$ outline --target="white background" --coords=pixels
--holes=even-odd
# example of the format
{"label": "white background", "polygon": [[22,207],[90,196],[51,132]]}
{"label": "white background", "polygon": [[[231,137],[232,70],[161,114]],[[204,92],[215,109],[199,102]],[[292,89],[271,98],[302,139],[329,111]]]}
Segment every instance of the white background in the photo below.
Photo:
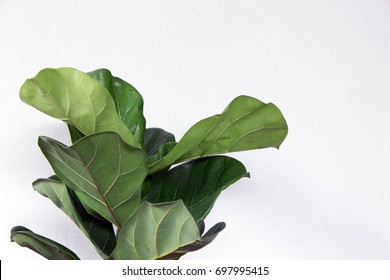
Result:
{"label": "white background", "polygon": [[77,227],[47,199],[32,190],[31,183],[37,178],[51,175],[52,171],[36,144],[38,135],[46,135],[70,144],[65,125],[22,103],[17,96],[24,79],[35,76],[41,68],[69,66],[88,71],[103,67],[134,85],[144,97],[147,127],[158,126],[175,133],[178,140],[190,126],[199,120],[222,111],[233,98],[240,94],[251,95],[263,101],[275,103],[283,112],[289,125],[289,134],[281,149],[259,150],[233,154],[245,164],[252,175],[252,179],[242,179],[223,193],[206,221],[208,226],[219,221],[226,221],[227,227],[210,246],[187,255],[186,259],[390,259],[390,1],[358,0],[310,1],[80,1],[29,1],[1,0],[0,5],[0,100],[1,128],[0,171],[0,259],[42,259],[38,255],[9,241],[9,230],[15,225],[22,225],[68,246],[82,258],[97,259],[97,255]]}

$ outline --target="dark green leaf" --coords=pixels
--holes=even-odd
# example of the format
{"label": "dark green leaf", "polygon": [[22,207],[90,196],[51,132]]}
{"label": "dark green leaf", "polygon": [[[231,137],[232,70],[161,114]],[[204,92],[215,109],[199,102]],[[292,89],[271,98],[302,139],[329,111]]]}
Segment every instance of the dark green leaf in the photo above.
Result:
{"label": "dark green leaf", "polygon": [[145,259],[149,260],[161,258],[169,254],[186,245],[192,244],[200,238],[199,233],[199,229],[191,215],[186,208],[182,201],[171,202],[153,205],[144,201],[138,210],[123,226],[119,232],[117,245],[111,257],[112,259],[127,260],[141,260]]}
{"label": "dark green leaf", "polygon": [[161,145],[172,142],[175,142],[175,138],[173,134],[166,131],[160,128],[149,128],[147,129],[146,129],[144,141],[145,145],[145,149],[147,156],[147,157],[151,156],[155,154],[159,151]]}
{"label": "dark green leaf", "polygon": [[[147,128],[145,134],[145,141],[144,139],[145,146],[145,150],[147,154],[147,165],[151,164],[159,160],[167,154],[176,144],[174,135],[160,128]],[[148,194],[154,183],[161,175],[163,176],[169,168],[171,166],[167,166],[164,170],[149,175],[145,180],[142,186],[142,193],[141,198],[143,199],[147,193]]]}
{"label": "dark green leaf", "polygon": [[81,139],[82,138],[86,136],[75,127],[72,125],[67,124],[72,143],[74,143]]}
{"label": "dark green leaf", "polygon": [[36,77],[27,80],[20,89],[20,98],[26,103],[51,116],[59,119],[74,126],[84,135],[90,135],[99,132],[110,131],[118,133],[124,141],[133,146],[140,147],[139,143],[118,116],[112,99],[109,92],[97,81],[81,71],[71,68],[64,68],[54,69],[48,68],[39,72]]}
{"label": "dark green leaf", "polygon": [[224,222],[220,222],[215,225],[204,235],[198,240],[191,244],[182,247],[171,253],[160,258],[160,260],[176,260],[183,256],[184,255],[189,252],[192,252],[200,249],[211,243],[216,237],[226,226]]}
{"label": "dark green leaf", "polygon": [[15,242],[22,247],[26,247],[32,250],[46,258],[50,260],[79,260],[76,254],[64,246],[52,240],[37,234],[26,228],[21,226],[15,226],[11,231],[11,241]]}
{"label": "dark green leaf", "polygon": [[139,92],[130,84],[117,77],[112,76],[111,72],[106,69],[98,69],[88,74],[102,84],[110,93],[114,101],[117,112],[120,118],[128,128],[140,144],[143,145],[146,121],[143,115],[143,99]]}
{"label": "dark green leaf", "polygon": [[[151,156],[147,157],[147,165],[150,166],[164,158],[175,146],[178,143],[174,142],[169,142],[161,145],[158,151],[158,152]],[[170,169],[168,168],[172,165],[165,165],[163,169],[157,170],[160,171],[166,169]]]}
{"label": "dark green leaf", "polygon": [[57,176],[70,188],[75,191],[78,196],[85,207],[93,210],[107,220],[119,227],[125,222],[140,205],[141,193],[141,186],[147,174],[147,170],[144,152],[127,144],[116,133],[108,132],[87,136],[83,138],[70,147],[67,147],[63,144],[47,137],[40,137],[38,143],[41,149],[53,168]]}
{"label": "dark green leaf", "polygon": [[243,164],[236,159],[225,156],[215,156],[191,161],[180,165],[173,168],[163,175],[152,177],[150,190],[144,199],[152,203],[167,202],[182,199],[184,203],[198,224],[203,221],[211,209],[222,190],[248,174]]}
{"label": "dark green leaf", "polygon": [[273,103],[266,104],[252,97],[246,96],[239,96],[232,101],[222,114],[213,116],[200,121],[190,128],[189,130],[170,152],[160,160],[153,163],[149,163],[149,173],[153,173],[163,169],[167,166],[191,159],[224,153],[271,147],[279,147],[285,138],[288,130],[286,122],[280,110]]}
{"label": "dark green leaf", "polygon": [[145,179],[142,185],[141,196],[141,201],[145,200],[145,198],[147,195],[151,195],[151,191],[152,189],[156,191],[160,190],[156,187],[153,187],[159,185],[164,176],[166,175],[167,171],[168,170],[163,170],[149,175],[145,178]]}
{"label": "dark green leaf", "polygon": [[38,179],[33,184],[34,189],[44,196],[49,198],[52,202],[71,218],[75,223],[93,243],[99,253],[103,258],[107,258],[112,252],[116,244],[116,237],[111,223],[96,218],[88,214],[73,191],[67,188],[65,184],[59,180],[56,176],[53,176],[48,179]]}
{"label": "dark green leaf", "polygon": [[202,236],[205,230],[205,223],[204,221],[200,221],[202,222],[198,223],[199,234]]}

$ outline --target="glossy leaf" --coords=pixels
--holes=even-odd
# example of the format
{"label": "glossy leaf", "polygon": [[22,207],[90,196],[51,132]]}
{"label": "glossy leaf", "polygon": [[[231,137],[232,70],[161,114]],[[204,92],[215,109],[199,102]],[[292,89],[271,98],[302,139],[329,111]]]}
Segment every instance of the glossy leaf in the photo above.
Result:
{"label": "glossy leaf", "polygon": [[51,116],[64,121],[72,125],[85,135],[90,135],[99,132],[110,131],[115,132],[121,136],[124,141],[133,146],[140,147],[139,143],[118,116],[116,112],[115,105],[108,91],[99,82],[92,78],[87,74],[72,68],[64,68],[54,69],[48,68],[39,72],[36,77],[27,80],[20,89],[20,98],[26,103]]}
{"label": "glossy leaf", "polygon": [[92,209],[101,216],[120,228],[138,207],[140,203],[141,187],[143,181],[147,174],[144,152],[138,149],[128,145],[116,134],[111,132],[106,132],[84,137],[69,148],[63,144],[47,137],[40,137],[38,143],[41,149],[53,168],[57,176],[70,188],[75,191],[78,196],[85,207]]}
{"label": "glossy leaf", "polygon": [[175,137],[173,134],[166,131],[160,128],[147,128],[145,134],[144,141],[145,145],[145,149],[147,156],[148,157],[153,155],[157,153],[162,145],[167,143],[174,142],[175,142]]}
{"label": "glossy leaf", "polygon": [[145,127],[146,122],[143,113],[143,99],[139,92],[130,84],[117,77],[114,77],[108,69],[99,69],[88,73],[90,76],[102,84],[110,93],[114,101],[117,112],[120,118],[141,145],[143,146]]}
{"label": "glossy leaf", "polygon": [[152,203],[156,203],[172,201],[182,199],[187,208],[197,223],[201,223],[210,211],[221,192],[227,187],[243,177],[248,175],[244,165],[236,159],[225,156],[215,156],[191,161],[180,165],[173,168],[163,175],[153,177],[151,184],[150,190],[144,199]]}
{"label": "glossy leaf", "polygon": [[201,249],[211,243],[217,236],[226,226],[225,222],[220,222],[215,225],[204,234],[200,239],[196,241],[191,244],[184,246],[178,249],[171,253],[160,258],[162,260],[176,260],[178,259],[189,252],[197,251],[197,250]]}
{"label": "glossy leaf", "polygon": [[21,226],[15,226],[11,231],[11,241],[15,242],[22,247],[26,247],[32,250],[46,258],[50,260],[79,260],[78,256],[73,252],[64,246],[52,240],[37,234],[26,228]]}
{"label": "glossy leaf", "polygon": [[116,244],[116,237],[111,223],[96,218],[88,214],[73,191],[66,187],[67,186],[55,176],[53,176],[47,179],[38,179],[33,184],[34,189],[44,196],[48,198],[66,214],[67,214],[92,242],[101,256],[106,259],[112,252]]}
{"label": "glossy leaf", "polygon": [[191,159],[218,154],[271,147],[279,147],[285,138],[288,130],[286,122],[280,110],[273,103],[266,104],[252,97],[246,96],[239,96],[232,101],[222,114],[213,116],[200,121],[190,128],[189,130],[170,152],[164,157],[158,161],[149,165],[150,170],[149,173],[153,173],[163,169],[167,166]]}
{"label": "glossy leaf", "polygon": [[149,260],[161,258],[173,252],[182,247],[193,243],[199,239],[199,230],[191,215],[184,205],[182,201],[175,201],[166,203],[153,205],[147,202],[143,202],[138,210],[123,226],[119,232],[117,245],[111,257],[112,259],[133,260],[138,260],[147,259]]}

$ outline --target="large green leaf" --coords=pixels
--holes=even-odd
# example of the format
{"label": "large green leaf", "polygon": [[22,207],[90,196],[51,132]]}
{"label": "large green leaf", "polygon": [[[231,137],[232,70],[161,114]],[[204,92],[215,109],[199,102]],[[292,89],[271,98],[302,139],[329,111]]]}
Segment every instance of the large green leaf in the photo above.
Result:
{"label": "large green leaf", "polygon": [[119,232],[117,245],[111,257],[113,259],[127,260],[158,259],[163,257],[185,246],[193,243],[199,239],[199,230],[197,225],[191,215],[186,208],[182,201],[171,202],[153,205],[147,202],[143,202],[138,210],[123,226]]}
{"label": "large green leaf", "polygon": [[83,204],[87,209],[91,209],[120,228],[138,207],[140,203],[141,187],[143,181],[147,174],[144,151],[126,144],[116,133],[108,132],[87,136],[83,138],[70,147],[67,147],[63,144],[47,137],[40,137],[38,143],[41,149],[53,168],[57,176],[70,188],[75,191]]}
{"label": "large green leaf", "polygon": [[143,145],[146,122],[143,113],[143,99],[139,92],[130,84],[117,77],[114,77],[108,69],[99,69],[88,73],[91,77],[100,82],[110,93],[114,101],[117,112],[120,118],[135,137],[140,144]]}
{"label": "large green leaf", "polygon": [[116,244],[116,237],[111,223],[94,217],[88,214],[73,191],[66,187],[64,183],[59,180],[55,175],[47,179],[38,179],[33,184],[34,189],[44,196],[48,198],[58,207],[72,219],[75,223],[93,243],[99,253],[103,258],[107,258],[112,252]]}
{"label": "large green leaf", "polygon": [[32,250],[46,258],[50,260],[79,260],[78,256],[73,252],[64,246],[52,240],[37,234],[26,228],[21,226],[15,226],[11,231],[11,241],[15,242],[22,247],[26,247]]}
{"label": "large green leaf", "polygon": [[152,174],[152,179],[150,183],[150,192],[145,196],[144,200],[154,203],[174,201],[181,198],[197,223],[203,221],[213,206],[221,191],[241,178],[248,175],[244,165],[236,159],[225,156],[215,156],[191,161],[180,165],[173,168],[163,175],[154,175],[159,173]]}
{"label": "large green leaf", "polygon": [[286,137],[288,129],[287,124],[280,110],[273,103],[266,104],[252,97],[246,96],[239,96],[232,101],[222,114],[213,116],[200,121],[190,128],[189,130],[170,152],[164,157],[158,161],[153,163],[149,163],[149,173],[153,173],[163,169],[167,166],[195,158],[204,157],[217,154],[272,147],[278,148]]}
{"label": "large green leaf", "polygon": [[188,245],[182,247],[169,254],[164,256],[159,259],[163,260],[176,260],[178,259],[189,252],[192,252],[200,249],[206,246],[212,242],[216,237],[226,226],[225,222],[220,222],[215,225],[204,234],[201,238],[194,242]]}
{"label": "large green leaf", "polygon": [[39,72],[36,77],[27,80],[22,86],[20,92],[20,98],[26,103],[51,116],[64,121],[72,125],[85,135],[90,135],[98,132],[111,131],[118,133],[127,143],[136,147],[140,147],[139,143],[118,116],[116,111],[114,102],[111,97],[109,92],[97,81],[87,74],[72,68],[64,68],[54,69],[48,68]]}

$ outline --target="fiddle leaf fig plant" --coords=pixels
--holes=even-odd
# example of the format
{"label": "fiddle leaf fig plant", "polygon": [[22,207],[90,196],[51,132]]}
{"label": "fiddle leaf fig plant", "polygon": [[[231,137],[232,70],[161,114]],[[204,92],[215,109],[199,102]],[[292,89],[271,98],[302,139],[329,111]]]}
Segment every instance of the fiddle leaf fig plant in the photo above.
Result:
{"label": "fiddle leaf fig plant", "polygon": [[[146,128],[142,96],[132,85],[113,75],[106,69],[99,69],[89,73],[85,73],[73,68],[50,69],[46,68],[23,84],[20,91],[21,100],[46,114],[63,121],[67,124],[73,145],[69,146],[45,136],[40,136],[37,143],[53,169],[55,175],[33,181],[33,188],[43,196],[48,198],[70,218],[88,238],[103,259],[116,260],[137,260],[178,259],[187,253],[200,249],[212,242],[225,227],[225,222],[218,223],[205,232],[205,219],[223,190],[243,177],[249,177],[249,173],[240,161],[222,154],[233,152],[274,147],[278,149],[287,135],[288,127],[280,110],[271,103],[266,104],[250,96],[237,96],[222,113],[199,121],[177,142],[173,134],[160,128]],[[80,259],[73,251],[58,243],[21,226],[16,226],[11,231],[11,240],[38,253],[48,259],[75,260]]]}

